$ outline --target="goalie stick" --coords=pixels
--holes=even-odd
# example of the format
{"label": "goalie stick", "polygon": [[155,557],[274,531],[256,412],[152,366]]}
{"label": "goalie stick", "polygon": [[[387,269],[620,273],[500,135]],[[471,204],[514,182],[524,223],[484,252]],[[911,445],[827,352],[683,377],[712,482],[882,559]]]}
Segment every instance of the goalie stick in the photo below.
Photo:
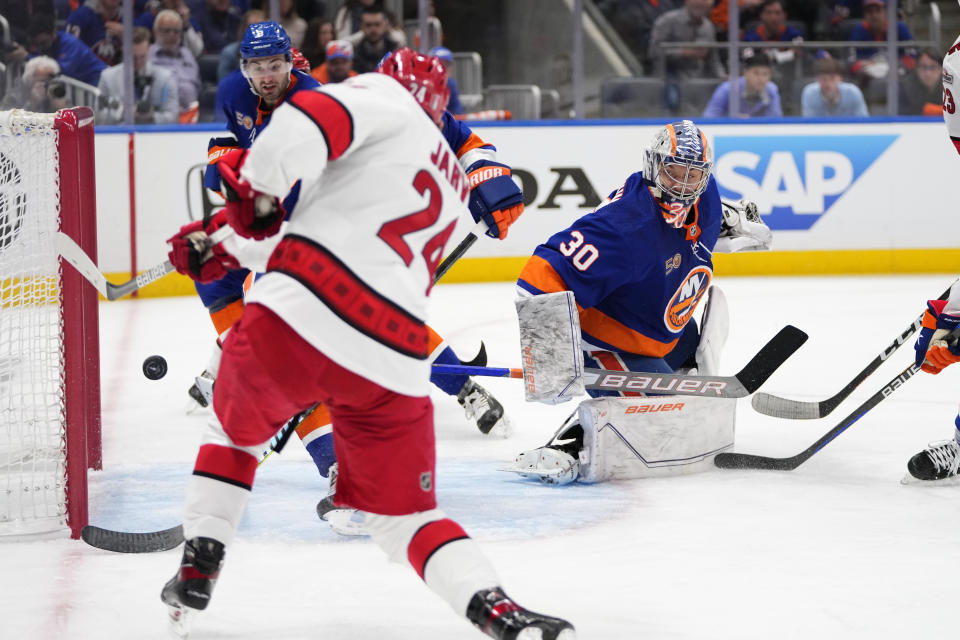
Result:
{"label": "goalie stick", "polygon": [[[807,334],[794,326],[786,325],[765,345],[761,348],[745,367],[733,376],[703,376],[615,371],[584,368],[585,388],[590,389],[650,392],[668,395],[687,395],[707,397],[739,398],[748,396],[759,388],[807,339]],[[473,367],[450,365],[432,365],[432,373],[476,375],[498,377],[523,378],[522,368]]]}
{"label": "goalie stick", "polygon": [[[794,470],[832,441],[909,380],[921,369],[915,363],[910,365],[875,393],[839,423],[806,449],[791,457],[779,458],[732,452],[719,453],[713,461],[718,468],[729,469]],[[955,330],[946,337],[947,341],[954,341],[960,334],[960,330]]]}
{"label": "goalie stick", "polygon": [[[920,328],[923,316],[922,314],[878,355],[840,391],[830,398],[820,401],[802,402],[762,392],[754,396],[751,401],[754,409],[760,413],[770,416],[789,419],[817,419],[827,416],[882,364],[905,343],[910,336]],[[948,298],[952,285],[937,299],[943,300]]]}

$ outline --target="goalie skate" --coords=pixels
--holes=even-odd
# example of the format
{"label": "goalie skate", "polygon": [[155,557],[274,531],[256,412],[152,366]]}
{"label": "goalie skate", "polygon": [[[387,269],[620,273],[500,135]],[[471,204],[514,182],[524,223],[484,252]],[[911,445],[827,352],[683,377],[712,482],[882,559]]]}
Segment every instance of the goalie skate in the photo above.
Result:
{"label": "goalie skate", "polygon": [[481,433],[507,438],[512,434],[512,425],[505,414],[502,404],[480,385],[469,378],[457,395],[458,403],[463,407],[467,420],[474,422]]}
{"label": "goalie skate", "polygon": [[188,390],[188,394],[193,402],[191,402],[187,409],[188,413],[201,408],[207,408],[212,404],[213,386],[216,377],[206,369],[200,375],[196,377],[194,383]]}
{"label": "goalie skate", "polygon": [[520,453],[511,465],[500,468],[501,471],[514,472],[527,479],[534,479],[549,485],[564,485],[575,481],[579,475],[580,467],[580,461],[567,452],[548,446]]}
{"label": "goalie skate", "polygon": [[562,619],[544,615],[524,609],[507,596],[499,586],[494,588],[477,592],[468,604],[467,617],[476,627],[489,636],[498,640],[576,640],[575,629],[570,623]]}

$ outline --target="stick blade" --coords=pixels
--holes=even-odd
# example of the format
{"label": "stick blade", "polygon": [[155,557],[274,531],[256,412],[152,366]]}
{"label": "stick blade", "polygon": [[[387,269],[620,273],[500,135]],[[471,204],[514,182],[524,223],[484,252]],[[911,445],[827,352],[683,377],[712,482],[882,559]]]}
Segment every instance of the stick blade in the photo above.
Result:
{"label": "stick blade", "polygon": [[797,327],[788,324],[780,330],[754,357],[739,373],[735,376],[749,393],[753,393],[791,356],[807,341],[808,335]]}
{"label": "stick blade", "polygon": [[756,412],[769,416],[796,420],[817,419],[825,416],[821,402],[802,402],[776,396],[762,392],[753,396],[751,403]]}
{"label": "stick blade", "polygon": [[90,525],[81,528],[81,539],[91,546],[108,551],[122,553],[148,553],[164,551],[176,548],[184,541],[182,525],[178,525],[164,530],[152,532],[123,532],[110,530]]}
{"label": "stick blade", "polygon": [[797,468],[802,461],[796,456],[789,458],[774,458],[749,454],[725,452],[717,454],[714,458],[715,466],[722,469],[734,469],[743,470],[747,469],[762,470],[775,470],[788,471]]}
{"label": "stick blade", "polygon": [[57,232],[54,238],[55,247],[62,258],[71,265],[103,296],[107,298],[108,292],[106,279],[86,253],[68,236],[62,232]]}

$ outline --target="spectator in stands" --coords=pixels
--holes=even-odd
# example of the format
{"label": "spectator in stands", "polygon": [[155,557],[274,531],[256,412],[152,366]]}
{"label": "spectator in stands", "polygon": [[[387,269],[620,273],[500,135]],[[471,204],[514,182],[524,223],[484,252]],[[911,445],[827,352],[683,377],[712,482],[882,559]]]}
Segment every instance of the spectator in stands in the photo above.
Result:
{"label": "spectator in stands", "polygon": [[[854,26],[848,39],[853,42],[886,42],[887,30],[886,8],[884,0],[864,0],[863,5],[864,21]],[[851,71],[862,86],[872,79],[886,79],[890,64],[885,50],[872,45],[871,47],[860,47],[855,50],[855,60],[851,66]],[[915,61],[912,51],[901,47],[898,51],[901,63],[907,71],[913,68]],[[897,28],[897,41],[912,40],[913,36],[905,23],[898,21]]]}
{"label": "spectator in stands", "polygon": [[903,115],[918,115],[943,116],[942,58],[933,48],[925,48],[920,51],[917,57],[915,69],[900,80],[899,85],[899,113]]}
{"label": "spectator in stands", "polygon": [[365,7],[362,13],[361,28],[363,35],[362,39],[355,45],[353,67],[359,73],[372,72],[386,54],[399,48],[399,43],[387,34],[389,26],[383,9],[378,7]]}
{"label": "spectator in stands", "polygon": [[[134,122],[138,124],[157,123],[176,123],[180,112],[178,97],[177,84],[172,74],[167,69],[153,65],[149,60],[150,32],[142,27],[135,27],[132,36],[132,53],[134,69],[135,107]],[[124,97],[124,65],[120,64],[107,69],[102,73],[99,85],[103,106],[98,112],[98,122],[105,124],[119,123],[124,121],[123,101]]]}
{"label": "spectator in stands", "polygon": [[57,83],[56,79],[60,74],[60,67],[54,59],[47,56],[37,56],[27,61],[24,67],[24,71],[19,83],[6,95],[0,108],[5,109],[19,108],[38,113],[52,113],[69,106],[65,98],[65,89],[62,83]]}
{"label": "spectator in stands", "polygon": [[77,37],[93,50],[95,54],[109,66],[117,64],[122,60],[122,48],[123,28],[121,10],[121,0],[89,0],[71,13],[67,19],[65,31]]}
{"label": "spectator in stands", "polygon": [[663,14],[654,22],[650,43],[650,55],[656,69],[661,70],[660,59],[663,63],[662,71],[665,82],[664,106],[672,113],[678,109],[680,98],[680,84],[686,79],[694,77],[719,77],[725,74],[716,48],[689,46],[678,48],[664,48],[662,44],[671,42],[692,43],[716,43],[716,32],[714,26],[707,17],[712,6],[712,0],[684,0],[684,7]]}
{"label": "spectator in stands", "polygon": [[862,92],[855,84],[842,81],[844,65],[838,60],[831,58],[824,58],[816,61],[814,68],[816,80],[803,88],[801,96],[802,117],[821,117],[825,116],[840,117],[867,117],[869,113]]}
{"label": "spectator in stands", "polygon": [[148,59],[153,66],[167,69],[174,78],[177,86],[180,112],[184,113],[194,109],[197,105],[201,83],[198,63],[189,49],[181,44],[183,29],[183,23],[179,14],[171,10],[162,10],[155,17],[153,30],[155,43],[150,45]]}
{"label": "spectator in stands", "polygon": [[308,23],[301,52],[306,57],[312,68],[316,68],[322,64],[325,60],[325,54],[327,45],[335,39],[335,30],[332,22],[321,18],[314,18]]}
{"label": "spectator in stands", "polygon": [[[784,0],[764,0],[759,13],[760,23],[746,32],[742,40],[748,42],[803,42],[802,33],[794,27],[787,25],[787,15],[784,4]],[[758,50],[758,53],[763,53],[775,64],[782,64],[793,62],[798,52],[792,48],[766,48]]]}
{"label": "spectator in stands", "polygon": [[290,37],[293,48],[301,49],[304,40],[307,23],[298,13],[293,0],[279,0],[279,9],[280,17],[278,21]]}
{"label": "spectator in stands", "polygon": [[347,0],[336,12],[333,22],[337,39],[348,40],[355,34],[361,34],[362,16],[364,10],[378,4],[377,0]]}
{"label": "spectator in stands", "polygon": [[717,87],[703,113],[703,117],[739,117],[743,118],[762,117],[783,117],[778,86],[771,81],[772,71],[771,62],[766,56],[758,54],[743,60],[743,75],[737,79],[736,85],[739,96],[739,114],[730,114],[730,100],[731,84],[728,80]]}
{"label": "spectator in stands", "polygon": [[242,23],[239,28],[235,40],[228,44],[222,49],[218,66],[217,75],[218,82],[220,82],[234,71],[239,69],[240,63],[240,57],[239,46],[241,41],[249,26],[266,20],[264,12],[256,9],[251,9],[243,14],[242,19]]}
{"label": "spectator in stands", "polygon": [[225,46],[235,41],[237,33],[241,26],[242,18],[238,9],[228,0],[207,0],[203,11],[197,16],[207,53],[220,53]]}
{"label": "spectator in stands", "polygon": [[135,26],[142,26],[152,31],[157,14],[164,9],[174,10],[180,17],[183,25],[182,43],[196,59],[203,54],[204,45],[199,23],[191,16],[191,12],[186,0],[152,0],[147,4],[147,9],[135,22]]}
{"label": "spectator in stands", "polygon": [[96,87],[105,65],[92,51],[88,46],[71,34],[55,30],[53,16],[49,14],[36,14],[31,20],[27,33],[29,54],[21,45],[16,45],[9,55],[19,60],[40,55],[49,56],[58,62],[62,74]]}
{"label": "spectator in stands", "polygon": [[[717,0],[713,5],[713,9],[709,12],[708,17],[715,27],[718,39],[725,40],[728,38],[729,26],[729,0]],[[762,0],[738,0],[740,25],[744,25],[756,20],[758,16]],[[738,35],[743,39],[743,29],[741,28]]]}
{"label": "spectator in stands", "polygon": [[328,44],[325,56],[325,62],[310,72],[311,76],[322,84],[338,83],[359,74],[353,70],[353,62],[354,48],[348,40],[334,40]]}
{"label": "spectator in stands", "polygon": [[463,106],[459,97],[459,88],[453,75],[454,67],[454,59],[452,51],[446,47],[438,46],[430,50],[429,55],[440,59],[444,64],[447,69],[447,84],[450,91],[450,96],[447,109],[451,114],[458,115],[463,114]]}
{"label": "spectator in stands", "polygon": [[653,72],[652,61],[649,57],[649,43],[652,27],[656,19],[661,15],[680,6],[679,0],[600,0],[597,5],[631,51],[636,53],[648,74]]}

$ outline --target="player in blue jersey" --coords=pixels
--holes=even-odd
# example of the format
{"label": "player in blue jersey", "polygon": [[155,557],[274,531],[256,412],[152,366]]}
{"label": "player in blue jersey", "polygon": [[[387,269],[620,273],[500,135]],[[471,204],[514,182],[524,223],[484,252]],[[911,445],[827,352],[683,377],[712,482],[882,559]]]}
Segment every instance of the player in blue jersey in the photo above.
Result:
{"label": "player in blue jersey", "polygon": [[[204,178],[205,186],[213,190],[220,189],[219,160],[232,148],[249,148],[256,136],[268,123],[273,110],[295,92],[314,88],[320,85],[306,73],[290,68],[291,58],[289,38],[277,22],[266,22],[250,25],[240,46],[241,68],[223,81],[218,89],[218,101],[234,138],[212,138],[208,148],[208,166]],[[512,179],[510,167],[497,161],[495,147],[483,141],[464,124],[445,112],[443,119],[443,135],[458,156],[450,162],[459,161],[471,182],[469,206],[475,220],[484,220],[488,228],[487,235],[502,239],[524,209],[522,192]],[[242,314],[244,285],[250,273],[246,270],[231,270],[224,278],[208,284],[196,284],[197,291],[209,312],[219,338],[207,367],[188,392],[201,407],[209,404],[202,389],[209,389],[218,369],[221,344],[230,328]],[[513,430],[500,402],[467,375],[434,375],[430,380],[447,394],[455,397],[467,416],[482,433],[508,437]],[[300,423],[296,431],[323,477],[330,478],[331,492],[317,507],[322,518],[331,510],[336,470],[329,415],[325,407],[320,406]],[[460,359],[436,332],[430,329],[431,360],[438,364],[461,364]],[[288,214],[295,209],[300,184],[295,184],[283,204]]]}
{"label": "player in blue jersey", "polygon": [[[667,373],[698,368],[701,374],[713,374],[728,322],[722,292],[711,293],[709,309],[722,338],[714,339],[706,329],[703,338],[692,315],[710,287],[713,276],[712,252],[768,248],[772,236],[755,212],[755,204],[722,203],[713,175],[713,151],[702,131],[692,122],[687,120],[665,125],[645,152],[643,170],[633,174],[595,209],[537,247],[517,280],[521,296],[573,291],[578,309],[586,366],[600,369]],[[564,467],[566,482],[576,478],[577,455],[583,444],[583,430],[574,418],[562,427],[546,451],[538,450],[544,464]],[[592,397],[616,395],[620,392],[588,390]]]}

